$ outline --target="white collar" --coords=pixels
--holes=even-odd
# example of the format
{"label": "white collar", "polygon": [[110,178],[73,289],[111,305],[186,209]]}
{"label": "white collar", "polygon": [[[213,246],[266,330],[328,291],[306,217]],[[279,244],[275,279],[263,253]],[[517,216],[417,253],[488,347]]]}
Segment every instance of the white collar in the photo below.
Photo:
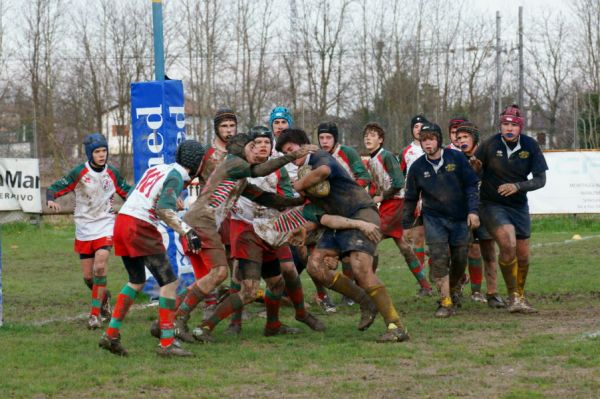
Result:
{"label": "white collar", "polygon": [[443,166],[444,162],[443,153],[444,155],[444,151],[445,150],[441,149],[441,154],[439,162],[436,164],[430,161],[427,155],[428,154],[425,154],[425,158],[427,162],[431,165],[435,172],[437,174],[440,168]]}
{"label": "white collar", "polygon": [[501,135],[501,140],[504,144],[506,148],[507,154],[507,158],[510,158],[511,155],[521,149],[520,142],[520,138],[521,136],[520,133],[517,141],[517,145],[512,149],[510,149],[507,143]]}

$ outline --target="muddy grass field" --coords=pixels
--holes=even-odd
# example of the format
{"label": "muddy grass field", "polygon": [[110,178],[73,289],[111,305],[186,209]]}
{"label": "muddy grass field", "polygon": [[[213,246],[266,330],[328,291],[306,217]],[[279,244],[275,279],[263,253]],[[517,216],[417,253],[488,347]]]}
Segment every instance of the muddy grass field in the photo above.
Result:
{"label": "muddy grass field", "polygon": [[[366,333],[355,330],[358,316],[356,307],[338,307],[337,314],[324,315],[312,302],[309,309],[323,318],[328,328],[325,333],[315,333],[294,321],[291,308],[281,309],[284,322],[303,329],[302,335],[264,338],[260,304],[251,305],[240,338],[224,334],[225,323],[216,330],[216,344],[186,346],[196,354],[192,359],[160,359],[153,353],[157,343],[147,332],[157,310],[141,298],[123,323],[123,343],[130,351],[130,358],[118,358],[96,347],[100,332],[85,329],[89,292],[83,285],[76,255],[72,252],[73,228],[68,220],[47,220],[40,228],[26,225],[6,225],[2,227],[3,278],[5,302],[5,325],[0,328],[0,397],[72,397],[95,398],[99,397],[292,398],[450,398],[454,397],[525,398],[596,398],[600,396],[600,217],[548,217],[534,219],[531,265],[528,287],[530,301],[541,311],[536,315],[515,315],[467,301],[457,316],[446,320],[434,320],[435,298],[416,298],[417,286],[391,240],[381,244],[380,276],[385,281],[412,337],[409,343],[380,345],[373,342],[385,327],[380,319]],[[127,280],[119,259],[111,257],[108,286],[115,294]],[[305,276],[303,283],[310,303],[314,290]],[[202,317],[199,311],[193,318],[194,323]],[[577,233],[582,240],[570,240]]]}

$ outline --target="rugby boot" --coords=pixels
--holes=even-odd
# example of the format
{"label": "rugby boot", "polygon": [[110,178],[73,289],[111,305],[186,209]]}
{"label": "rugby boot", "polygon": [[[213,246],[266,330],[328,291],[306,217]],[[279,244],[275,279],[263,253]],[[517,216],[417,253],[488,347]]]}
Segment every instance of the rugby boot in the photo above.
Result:
{"label": "rugby boot", "polygon": [[315,298],[315,301],[321,308],[325,313],[336,313],[337,309],[335,305],[332,301],[329,295],[325,295],[322,299],[317,295]]}
{"label": "rugby boot", "polygon": [[87,327],[89,330],[93,330],[98,329],[102,327],[102,323],[101,318],[102,317],[94,315],[90,315],[88,320]]}
{"label": "rugby boot", "polygon": [[460,292],[455,292],[451,294],[451,297],[452,303],[455,309],[458,309],[462,307],[462,293]]}
{"label": "rugby boot", "polygon": [[447,318],[455,314],[455,308],[454,310],[452,299],[448,297],[444,297],[439,301],[439,305],[434,315],[437,318]]}
{"label": "rugby boot", "polygon": [[403,342],[409,340],[409,336],[406,330],[401,327],[398,327],[395,323],[390,323],[388,326],[387,331],[375,341],[379,343],[398,342]]}
{"label": "rugby boot", "polygon": [[486,297],[480,292],[475,291],[477,292],[473,292],[471,296],[471,300],[474,302],[481,303],[487,303],[487,300]]}
{"label": "rugby boot", "polygon": [[421,287],[417,292],[417,296],[422,298],[423,297],[428,297],[433,295],[433,291],[432,288]]}
{"label": "rugby boot", "polygon": [[284,324],[279,324],[281,325],[277,328],[269,328],[265,327],[264,332],[264,336],[268,337],[272,336],[281,335],[291,335],[300,333],[301,331],[300,329],[288,326]]}
{"label": "rugby boot", "polygon": [[521,313],[528,314],[532,314],[539,313],[539,311],[530,304],[525,297],[522,296],[521,299],[521,304],[522,310],[521,308]]}
{"label": "rugby boot", "polygon": [[104,332],[98,344],[100,348],[107,350],[114,354],[125,357],[128,356],[128,352],[122,345],[120,341],[120,335],[116,338],[111,338]]}
{"label": "rugby boot", "polygon": [[312,330],[320,332],[325,331],[326,327],[325,324],[309,312],[305,312],[305,316],[304,318],[300,318],[296,317],[296,320],[305,324],[311,328]]}
{"label": "rugby boot", "polygon": [[205,321],[211,318],[214,313],[217,306],[217,304],[210,304],[205,307],[203,311],[203,315],[202,320]]}
{"label": "rugby boot", "polygon": [[181,347],[181,343],[178,340],[174,340],[172,344],[166,347],[159,345],[156,351],[157,355],[163,357],[190,357],[195,355],[193,353]]}
{"label": "rugby boot", "polygon": [[195,342],[194,338],[192,334],[190,334],[189,329],[187,323],[190,317],[189,315],[176,317],[174,323],[175,336],[182,341],[187,343],[191,343]]}
{"label": "rugby boot", "polygon": [[506,304],[504,300],[496,293],[492,294],[487,294],[486,297],[487,303],[490,308],[497,309],[502,308],[506,308]]}
{"label": "rugby boot", "polygon": [[357,328],[360,331],[364,331],[368,329],[372,325],[376,318],[378,314],[377,308],[370,298],[365,294],[365,298],[359,303],[361,312],[361,317]]}
{"label": "rugby boot", "polygon": [[112,314],[111,299],[112,298],[111,294],[109,290],[106,290],[105,293],[101,306],[100,310],[100,314],[102,319],[102,321],[110,320]]}
{"label": "rugby boot", "polygon": [[205,328],[200,325],[192,330],[192,334],[195,339],[203,343],[210,343],[214,342],[214,337],[213,337],[210,329],[206,328]]}

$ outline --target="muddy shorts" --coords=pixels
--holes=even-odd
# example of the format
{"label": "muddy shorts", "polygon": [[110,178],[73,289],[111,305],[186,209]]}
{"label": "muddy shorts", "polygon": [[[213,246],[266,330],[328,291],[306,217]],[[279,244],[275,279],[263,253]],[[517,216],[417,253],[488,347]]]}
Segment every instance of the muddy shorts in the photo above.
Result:
{"label": "muddy shorts", "polygon": [[[377,244],[369,240],[359,229],[334,230],[326,229],[317,245],[317,249],[325,249],[334,250],[342,256],[346,256],[350,252],[364,252],[374,257],[377,248]],[[351,216],[351,219],[358,219],[380,225],[379,216],[376,209],[373,207],[371,208],[365,208],[361,209]]]}
{"label": "muddy shorts", "polygon": [[403,199],[391,199],[382,201],[379,207],[379,213],[381,221],[381,232],[387,237],[402,238],[403,234],[402,224],[403,203]]}
{"label": "muddy shorts", "polygon": [[231,241],[231,252],[233,258],[250,260],[261,264],[270,262],[277,260],[280,262],[292,262],[292,254],[290,250],[289,245],[285,245],[276,249],[270,246],[256,234],[252,225],[243,221],[235,219],[231,219],[230,223]]}
{"label": "muddy shorts", "polygon": [[531,234],[531,222],[529,213],[529,209],[527,204],[518,208],[489,202],[482,202],[480,206],[480,216],[481,220],[488,232],[492,232],[502,225],[514,225],[517,240],[518,239],[528,239]]}
{"label": "muddy shorts", "polygon": [[455,221],[448,218],[437,217],[425,214],[423,216],[425,231],[425,240],[428,245],[444,243],[453,246],[467,245],[469,237],[467,224],[466,220]]}

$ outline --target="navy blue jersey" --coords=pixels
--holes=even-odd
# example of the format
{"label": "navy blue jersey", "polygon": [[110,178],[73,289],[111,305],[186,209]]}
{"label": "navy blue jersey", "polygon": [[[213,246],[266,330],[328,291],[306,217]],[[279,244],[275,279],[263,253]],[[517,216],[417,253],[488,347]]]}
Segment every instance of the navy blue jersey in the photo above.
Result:
{"label": "navy blue jersey", "polygon": [[365,189],[358,185],[355,181],[333,156],[324,150],[319,150],[309,156],[308,164],[313,170],[323,165],[328,166],[331,172],[327,179],[330,185],[330,194],[323,198],[319,198],[308,196],[311,202],[324,210],[326,214],[338,215],[346,217],[352,217],[359,210],[363,208],[371,207],[375,205]]}
{"label": "navy blue jersey", "polygon": [[426,155],[420,156],[411,166],[408,173],[406,182],[405,205],[403,224],[404,228],[410,228],[414,219],[413,212],[420,195],[422,199],[422,212],[429,215],[458,221],[466,219],[468,213],[478,213],[478,187],[479,179],[461,152],[453,150],[443,150],[441,160],[435,169],[434,164],[427,159]]}
{"label": "navy blue jersey", "polygon": [[533,138],[520,134],[518,145],[513,149],[511,154],[507,156],[509,150],[500,133],[483,142],[477,149],[475,155],[482,163],[482,171],[480,195],[483,202],[491,202],[509,206],[520,207],[527,204],[526,192],[519,191],[511,196],[503,197],[497,191],[499,186],[506,183],[517,183],[527,181],[530,173],[541,173],[549,169],[538,143]]}

